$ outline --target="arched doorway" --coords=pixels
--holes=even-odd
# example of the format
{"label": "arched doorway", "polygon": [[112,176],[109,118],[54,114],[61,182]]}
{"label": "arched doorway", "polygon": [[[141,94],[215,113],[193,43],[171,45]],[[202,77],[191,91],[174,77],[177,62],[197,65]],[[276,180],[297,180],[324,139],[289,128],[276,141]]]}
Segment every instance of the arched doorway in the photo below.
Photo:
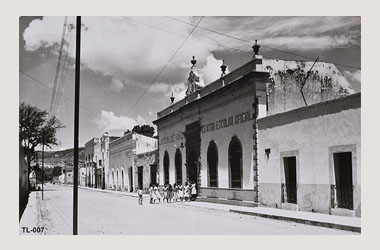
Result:
{"label": "arched doorway", "polygon": [[122,167],[121,172],[121,188],[124,189],[124,172]]}
{"label": "arched doorway", "polygon": [[175,155],[175,161],[176,183],[182,183],[182,157],[181,152],[179,148],[177,148]]}
{"label": "arched doorway", "polygon": [[242,148],[240,140],[235,136],[231,139],[231,140],[228,151],[229,163],[229,171],[230,187],[233,188],[242,188]]}
{"label": "arched doorway", "polygon": [[112,170],[112,188],[115,188],[115,181],[114,170]]}
{"label": "arched doorway", "polygon": [[188,180],[191,182],[197,182],[197,172],[198,160],[197,155],[193,150],[190,154],[189,158],[189,162],[187,162],[188,174]]}
{"label": "arched doorway", "polygon": [[170,165],[169,159],[169,155],[167,151],[165,151],[163,160],[164,174],[164,184],[169,184],[169,163]]}
{"label": "arched doorway", "polygon": [[117,168],[116,175],[116,186],[118,190],[119,188],[119,171]]}
{"label": "arched doorway", "polygon": [[216,144],[214,141],[210,141],[207,152],[208,173],[208,179],[209,187],[218,187],[218,153]]}

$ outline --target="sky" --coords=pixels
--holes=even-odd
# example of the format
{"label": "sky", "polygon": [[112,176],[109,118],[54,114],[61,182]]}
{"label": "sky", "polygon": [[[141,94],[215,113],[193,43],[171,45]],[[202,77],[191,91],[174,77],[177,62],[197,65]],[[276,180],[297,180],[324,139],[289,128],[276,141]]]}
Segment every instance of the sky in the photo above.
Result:
{"label": "sky", "polygon": [[[221,73],[220,66],[224,60],[230,72],[248,61],[253,57],[252,46],[256,38],[261,46],[260,54],[269,59],[303,60],[312,61],[317,57],[322,61],[334,63],[356,91],[361,92],[361,17],[214,17],[167,17],[163,16],[151,17],[82,17],[80,104],[79,146],[83,145],[92,138],[101,136],[104,131],[108,131],[111,135],[122,135],[127,129],[131,130],[135,125],[152,124],[159,111],[170,105],[170,96],[173,92],[177,102],[185,96],[186,82],[190,69],[192,56],[196,57],[198,70],[207,84],[219,78]],[[25,102],[48,111],[50,107],[56,75],[65,17],[19,17],[19,102]],[[58,78],[61,94],[55,99],[53,112],[66,127],[56,133],[61,144],[52,150],[64,149],[73,147],[75,33],[76,25],[74,17],[67,17],[67,21]]]}

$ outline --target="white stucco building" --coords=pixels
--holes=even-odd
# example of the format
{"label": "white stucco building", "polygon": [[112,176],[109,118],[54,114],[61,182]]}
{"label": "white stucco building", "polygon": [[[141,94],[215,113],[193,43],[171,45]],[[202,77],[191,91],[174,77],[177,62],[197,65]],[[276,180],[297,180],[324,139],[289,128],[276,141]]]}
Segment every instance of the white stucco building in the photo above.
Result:
{"label": "white stucco building", "polygon": [[286,209],[325,213],[342,215],[361,216],[361,103],[361,94],[359,93],[342,98],[320,103],[265,117],[258,120],[259,138],[259,193],[261,205]]}
{"label": "white stucco building", "polygon": [[139,187],[146,189],[148,188],[151,182],[156,182],[157,178],[156,153],[157,155],[157,139],[132,132],[128,132],[123,136],[111,142],[109,146],[109,167],[108,184],[107,188],[118,190],[124,190],[129,192],[133,192]]}

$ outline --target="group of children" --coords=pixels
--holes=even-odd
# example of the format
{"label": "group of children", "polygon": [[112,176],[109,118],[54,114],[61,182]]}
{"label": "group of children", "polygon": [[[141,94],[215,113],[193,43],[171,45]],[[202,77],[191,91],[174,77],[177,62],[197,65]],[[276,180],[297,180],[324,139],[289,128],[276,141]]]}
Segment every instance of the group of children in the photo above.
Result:
{"label": "group of children", "polygon": [[[162,190],[162,193],[160,192],[158,184],[151,184],[148,191],[150,196],[150,203],[152,204],[156,203],[156,201],[161,204],[161,198],[163,203],[165,201],[168,203],[180,201],[183,202],[192,200],[193,202],[196,198],[197,194],[196,186],[196,183],[191,183],[186,182],[184,186],[181,184],[165,184]],[[141,204],[140,202],[140,192],[139,195],[139,202],[141,205],[142,203],[142,192],[141,194]]]}

